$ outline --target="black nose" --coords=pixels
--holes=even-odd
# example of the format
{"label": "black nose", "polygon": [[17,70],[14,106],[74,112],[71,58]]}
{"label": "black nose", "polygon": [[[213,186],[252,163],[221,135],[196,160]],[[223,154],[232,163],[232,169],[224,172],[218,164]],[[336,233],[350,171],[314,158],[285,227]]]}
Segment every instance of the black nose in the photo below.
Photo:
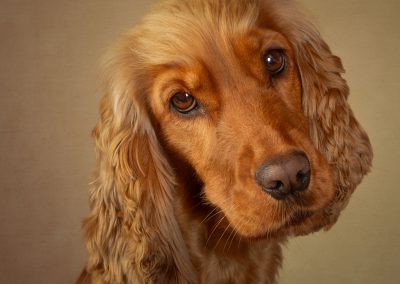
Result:
{"label": "black nose", "polygon": [[282,200],[297,192],[305,191],[308,187],[310,182],[311,172],[310,163],[306,155],[302,152],[295,152],[292,153],[276,157],[268,161],[259,168],[256,173],[256,180],[263,190],[277,200]]}

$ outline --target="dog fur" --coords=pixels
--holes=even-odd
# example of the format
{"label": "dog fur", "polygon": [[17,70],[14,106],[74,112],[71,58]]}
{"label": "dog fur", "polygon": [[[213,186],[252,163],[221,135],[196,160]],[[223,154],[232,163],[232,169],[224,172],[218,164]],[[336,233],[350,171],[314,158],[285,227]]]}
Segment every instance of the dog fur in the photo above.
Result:
{"label": "dog fur", "polygon": [[[89,259],[78,283],[276,283],[278,270],[282,262],[281,245],[289,237],[307,234],[333,225],[356,187],[371,167],[372,152],[368,137],[355,118],[347,100],[349,89],[341,75],[344,71],[340,59],[333,54],[313,25],[306,20],[292,0],[167,0],[155,7],[143,20],[121,39],[104,60],[104,96],[101,102],[100,120],[93,132],[97,154],[97,168],[90,192],[91,213],[84,223]],[[278,200],[265,193],[255,179],[255,171],[267,161],[294,151],[302,151],[308,157],[311,169],[310,183],[307,190],[283,200]],[[266,71],[262,54],[271,49],[283,50],[288,64],[283,74],[274,77]],[[190,115],[176,112],[171,105],[171,97],[180,92],[186,92],[194,97],[198,104],[196,111]]]}

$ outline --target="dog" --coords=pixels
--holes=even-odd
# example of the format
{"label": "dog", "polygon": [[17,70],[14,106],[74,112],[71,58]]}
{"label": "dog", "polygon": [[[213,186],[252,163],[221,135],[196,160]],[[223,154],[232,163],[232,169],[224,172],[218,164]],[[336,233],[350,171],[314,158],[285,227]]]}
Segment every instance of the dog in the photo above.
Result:
{"label": "dog", "polygon": [[168,0],[159,4],[112,48],[104,60],[104,96],[101,102],[100,119],[93,132],[97,156],[97,168],[90,192],[91,213],[84,223],[89,258],[78,283],[276,283],[282,260],[281,246],[288,238],[330,228],[335,223],[354,190],[371,167],[372,151],[368,137],[355,118],[347,100],[349,89],[341,75],[344,71],[340,59],[332,53],[313,25],[307,21],[292,0]]}

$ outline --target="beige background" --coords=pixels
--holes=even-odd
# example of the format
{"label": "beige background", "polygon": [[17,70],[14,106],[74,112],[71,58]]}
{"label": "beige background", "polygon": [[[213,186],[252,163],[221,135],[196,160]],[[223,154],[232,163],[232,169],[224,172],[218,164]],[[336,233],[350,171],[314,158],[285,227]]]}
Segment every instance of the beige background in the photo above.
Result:
{"label": "beige background", "polygon": [[[80,224],[88,210],[87,184],[95,161],[89,132],[96,121],[99,97],[96,74],[98,59],[105,49],[118,35],[136,22],[153,1],[137,0],[114,1],[102,0],[71,1],[65,0],[1,0],[0,17],[0,249],[0,283],[72,283],[84,265],[85,253]],[[339,222],[330,232],[294,239],[288,244],[280,283],[341,283],[399,283],[400,230],[399,226],[400,202],[399,178],[400,100],[400,0],[301,0],[335,53],[343,58],[352,92],[350,101],[357,116],[369,134],[375,150],[374,170],[359,188]]]}

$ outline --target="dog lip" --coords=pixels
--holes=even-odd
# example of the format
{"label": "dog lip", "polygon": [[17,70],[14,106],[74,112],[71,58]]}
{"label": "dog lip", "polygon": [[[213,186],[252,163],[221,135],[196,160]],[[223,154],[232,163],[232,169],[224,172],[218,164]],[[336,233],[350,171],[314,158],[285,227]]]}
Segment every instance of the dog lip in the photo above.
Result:
{"label": "dog lip", "polygon": [[314,213],[313,212],[305,211],[299,211],[301,212],[297,212],[294,214],[292,216],[286,223],[286,226],[289,227],[300,225],[306,221],[308,219],[314,215]]}

